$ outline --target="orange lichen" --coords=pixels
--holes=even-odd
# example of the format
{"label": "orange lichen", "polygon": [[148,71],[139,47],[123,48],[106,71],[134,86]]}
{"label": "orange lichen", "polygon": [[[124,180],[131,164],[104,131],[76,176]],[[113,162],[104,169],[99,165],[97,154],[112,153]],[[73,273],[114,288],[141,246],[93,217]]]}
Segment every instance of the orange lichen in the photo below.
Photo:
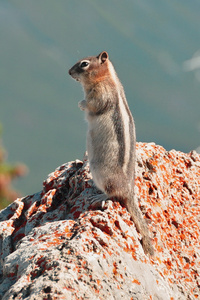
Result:
{"label": "orange lichen", "polygon": [[117,263],[115,261],[113,264],[113,274],[116,276],[118,274],[117,267]]}
{"label": "orange lichen", "polygon": [[137,279],[133,279],[132,282],[138,285],[141,285],[141,281],[140,283]]}
{"label": "orange lichen", "polygon": [[[159,206],[152,202],[153,205],[151,217],[154,223],[159,225],[156,230],[160,234],[161,240],[154,236],[154,244],[156,251],[161,253],[167,249],[173,249],[173,256],[166,260],[159,259],[160,264],[164,263],[166,267],[163,273],[167,276],[169,273],[182,282],[185,280],[185,283],[191,282],[195,282],[194,274],[190,266],[195,265],[195,251],[193,245],[194,242],[199,248],[198,238],[199,240],[199,231],[196,218],[199,214],[200,207],[197,203],[199,202],[200,198],[198,187],[200,183],[199,169],[194,169],[192,174],[189,169],[192,165],[191,159],[182,159],[180,152],[171,151],[164,158],[165,162],[164,165],[162,155],[158,151],[158,155],[153,157],[157,162],[150,161],[151,165],[156,166],[156,173],[151,175],[150,179],[149,170],[146,171],[143,176],[144,179],[152,180],[153,179],[160,183],[159,189],[162,190],[162,194],[161,205]],[[140,193],[145,196],[145,198],[154,200],[154,193],[148,194],[150,184],[142,183],[141,176],[139,182],[138,181]],[[180,253],[186,253],[190,258],[188,262],[182,257],[181,258]],[[159,169],[164,175],[161,182],[158,177]],[[161,156],[160,161],[163,163],[159,165],[159,155]],[[195,179],[195,185],[191,183]],[[166,164],[169,168],[164,168]],[[187,183],[190,179],[190,185]],[[137,176],[136,178],[136,185],[137,183]]]}

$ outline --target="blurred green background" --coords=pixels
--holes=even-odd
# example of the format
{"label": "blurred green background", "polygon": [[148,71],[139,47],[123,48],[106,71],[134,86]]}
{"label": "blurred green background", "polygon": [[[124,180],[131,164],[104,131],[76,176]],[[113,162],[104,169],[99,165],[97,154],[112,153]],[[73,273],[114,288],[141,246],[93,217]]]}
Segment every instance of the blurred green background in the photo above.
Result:
{"label": "blurred green background", "polygon": [[68,69],[78,60],[86,56],[99,54],[103,50],[108,51],[110,57],[124,86],[128,101],[135,120],[138,141],[147,142],[154,142],[163,146],[168,150],[173,149],[187,152],[200,146],[200,31],[200,1],[176,0],[109,0],[87,0],[83,1],[73,0],[0,0],[0,121],[3,125],[3,141],[9,155],[9,162],[23,162],[29,167],[29,175],[16,182],[16,187],[24,194],[30,194],[41,190],[43,181],[49,173],[61,164],[78,158],[82,159],[85,149],[86,125],[83,114],[78,108],[77,103],[84,98],[80,84],[72,80],[68,74]]}

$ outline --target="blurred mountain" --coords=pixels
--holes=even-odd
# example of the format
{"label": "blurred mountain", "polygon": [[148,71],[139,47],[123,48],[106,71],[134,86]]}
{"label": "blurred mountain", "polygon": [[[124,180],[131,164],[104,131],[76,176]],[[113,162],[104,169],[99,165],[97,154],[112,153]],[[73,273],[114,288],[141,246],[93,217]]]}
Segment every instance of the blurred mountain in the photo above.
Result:
{"label": "blurred mountain", "polygon": [[124,86],[129,103],[136,123],[137,137],[138,141],[148,142],[153,141],[169,150],[173,148],[186,152],[196,148],[200,145],[200,103],[199,99],[200,89],[199,36],[200,20],[199,16],[200,2],[196,0],[192,1],[182,0],[157,1],[142,0],[138,1],[120,0],[103,1],[92,0],[80,1],[26,0],[10,1],[0,0],[0,114],[0,119],[4,127],[4,143],[9,155],[9,161],[21,161],[28,165],[31,173],[16,186],[25,193],[32,193],[41,188],[40,183],[45,176],[59,165],[73,159],[82,158],[85,148],[86,126],[82,112],[78,110],[77,103],[85,97],[79,84],[71,80],[67,73],[68,69],[79,59],[89,55],[95,55],[104,50],[108,51],[111,59]]}

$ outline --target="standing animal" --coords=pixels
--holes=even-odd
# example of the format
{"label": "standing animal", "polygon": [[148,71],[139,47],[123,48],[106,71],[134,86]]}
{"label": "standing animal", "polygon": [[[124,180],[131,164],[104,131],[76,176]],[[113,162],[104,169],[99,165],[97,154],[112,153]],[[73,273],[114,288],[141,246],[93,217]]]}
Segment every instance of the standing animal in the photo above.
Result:
{"label": "standing animal", "polygon": [[126,99],[123,87],[110,60],[107,52],[103,51],[98,55],[85,58],[77,62],[69,71],[72,78],[80,82],[83,87],[85,95],[85,100],[79,102],[80,109],[84,111],[88,122],[87,143],[88,158],[91,171],[95,185],[103,192],[103,194],[94,196],[93,200],[98,203],[100,200],[103,205],[108,198],[113,197],[126,207],[131,215],[137,229],[142,236],[142,245],[145,253],[154,254],[154,252],[147,225],[137,204],[134,198],[134,179],[136,155],[135,150],[136,141],[134,121]]}

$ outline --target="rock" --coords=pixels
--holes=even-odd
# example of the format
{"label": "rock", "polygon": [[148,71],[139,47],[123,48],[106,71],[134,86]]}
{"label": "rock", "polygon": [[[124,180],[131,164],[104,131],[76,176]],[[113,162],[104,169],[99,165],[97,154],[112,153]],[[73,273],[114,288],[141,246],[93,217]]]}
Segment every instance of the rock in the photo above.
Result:
{"label": "rock", "polygon": [[143,300],[150,299],[161,300],[196,299],[200,298],[200,245],[199,241],[200,191],[200,155],[194,152],[186,154],[173,150],[168,152],[160,146],[153,144],[137,143],[137,159],[135,195],[149,227],[155,251],[155,257],[149,257],[144,254],[140,241],[141,237],[130,218],[130,214],[117,202],[107,201],[106,205],[104,210],[93,210],[90,206],[89,196],[99,192],[95,187],[92,180],[87,159],[82,162],[78,160],[62,165],[49,175],[43,186],[43,190],[39,193],[19,199],[0,212],[0,244],[1,264],[0,299],[6,300],[17,299],[124,299]]}

